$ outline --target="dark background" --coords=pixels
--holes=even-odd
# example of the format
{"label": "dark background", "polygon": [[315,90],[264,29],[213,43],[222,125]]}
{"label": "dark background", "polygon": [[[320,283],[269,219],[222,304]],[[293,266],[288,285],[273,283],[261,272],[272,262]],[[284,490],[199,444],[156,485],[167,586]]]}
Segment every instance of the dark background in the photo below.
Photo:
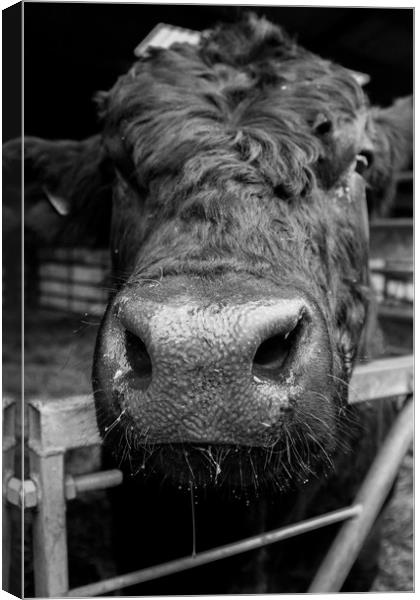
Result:
{"label": "dark background", "polygon": [[[135,58],[133,52],[136,46],[158,22],[164,22],[193,29],[205,29],[220,20],[234,20],[246,7],[120,4],[25,3],[24,10],[25,64],[25,134],[52,138],[82,138],[95,132],[98,128],[92,96],[98,90],[109,89],[119,75],[127,70]],[[413,52],[413,10],[405,9],[258,7],[252,9],[285,27],[303,45],[309,49],[348,67],[368,73],[372,78],[367,90],[373,102],[386,106],[394,97],[412,93]],[[20,133],[12,123],[5,123],[4,138],[8,139]]]}

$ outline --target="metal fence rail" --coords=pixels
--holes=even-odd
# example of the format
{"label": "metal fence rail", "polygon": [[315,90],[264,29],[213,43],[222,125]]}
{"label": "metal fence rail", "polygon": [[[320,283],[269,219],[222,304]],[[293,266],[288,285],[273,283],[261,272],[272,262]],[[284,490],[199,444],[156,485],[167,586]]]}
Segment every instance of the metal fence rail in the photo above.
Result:
{"label": "metal fence rail", "polygon": [[120,576],[72,589],[68,592],[68,596],[77,597],[99,595],[175,573],[190,569],[277,542],[353,517],[359,514],[363,508],[360,504],[331,512],[321,516],[303,521],[295,524],[242,540],[238,542],[215,548],[209,551],[199,553],[194,556],[189,556]]}
{"label": "metal fence rail", "polygon": [[[341,585],[342,574],[349,570],[374,520],[395,477],[399,465],[412,439],[412,402],[408,403],[401,412],[374,463],[353,505],[309,520],[198,554],[117,577],[69,590],[68,577],[65,505],[67,501],[88,490],[110,487],[121,484],[122,474],[118,469],[74,477],[66,476],[64,469],[64,455],[67,450],[101,443],[97,427],[93,401],[89,395],[57,400],[36,399],[29,402],[29,436],[28,440],[30,471],[30,479],[22,483],[22,494],[17,494],[22,506],[35,508],[33,516],[35,590],[36,596],[76,596],[102,594],[138,583],[194,567],[282,540],[339,521],[348,520],[335,542],[310,590],[315,591],[338,591]],[[351,403],[393,397],[405,397],[412,394],[413,356],[379,360],[356,367],[349,389]],[[336,573],[336,561],[341,574]],[[331,578],[331,568],[335,574]]]}
{"label": "metal fence rail", "polygon": [[338,592],[345,580],[396,476],[400,463],[407,451],[412,439],[413,429],[412,400],[403,409],[387,438],[383,447],[372,465],[354,502],[351,506],[288,526],[201,553],[98,582],[72,589],[68,592],[68,596],[77,597],[99,595],[209,563],[280,541],[338,522],[347,520],[333,544],[308,591],[316,593]]}
{"label": "metal fence rail", "polygon": [[344,524],[330,548],[313,581],[308,591],[312,593],[327,593],[339,591],[347,576],[376,518],[397,474],[399,466],[407,451],[412,441],[414,425],[413,414],[413,399],[403,409],[387,437],[355,499],[355,504],[363,507],[359,514]]}

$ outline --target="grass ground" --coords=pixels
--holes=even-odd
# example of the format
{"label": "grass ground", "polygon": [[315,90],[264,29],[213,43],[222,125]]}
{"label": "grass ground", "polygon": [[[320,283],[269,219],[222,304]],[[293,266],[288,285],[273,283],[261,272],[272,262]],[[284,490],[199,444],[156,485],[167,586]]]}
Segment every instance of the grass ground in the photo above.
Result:
{"label": "grass ground", "polygon": [[[25,365],[24,382],[26,399],[38,396],[64,398],[68,395],[90,393],[90,377],[93,349],[99,320],[85,315],[81,318],[63,317],[61,313],[32,312],[26,317],[25,330]],[[380,561],[381,567],[373,591],[413,591],[413,511],[412,507],[413,457],[411,452],[406,457],[402,466],[395,494],[387,509],[385,520],[383,544]],[[70,557],[70,572],[77,575],[71,577],[71,584],[76,585],[113,575],[110,540],[101,522],[100,511],[91,508],[100,505],[102,511],[108,511],[107,500],[103,493],[95,494],[69,504],[68,520],[70,527],[69,543]],[[16,328],[10,327],[4,340],[3,375],[3,388],[6,393],[17,395],[20,388],[20,359],[19,355],[20,341]],[[99,455],[84,452],[73,455],[70,462],[73,471],[83,471],[87,464],[98,465]],[[27,562],[28,576],[27,595],[31,595],[31,585],[30,558]]]}

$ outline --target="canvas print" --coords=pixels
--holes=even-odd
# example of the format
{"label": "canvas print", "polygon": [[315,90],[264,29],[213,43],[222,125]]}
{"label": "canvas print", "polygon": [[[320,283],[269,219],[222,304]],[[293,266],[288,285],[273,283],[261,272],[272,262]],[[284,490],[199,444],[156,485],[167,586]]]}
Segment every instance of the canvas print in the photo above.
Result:
{"label": "canvas print", "polygon": [[413,8],[317,7],[24,2],[6,9],[3,18],[5,111],[3,153],[3,589],[18,597],[64,597],[413,591],[412,437],[413,433]]}

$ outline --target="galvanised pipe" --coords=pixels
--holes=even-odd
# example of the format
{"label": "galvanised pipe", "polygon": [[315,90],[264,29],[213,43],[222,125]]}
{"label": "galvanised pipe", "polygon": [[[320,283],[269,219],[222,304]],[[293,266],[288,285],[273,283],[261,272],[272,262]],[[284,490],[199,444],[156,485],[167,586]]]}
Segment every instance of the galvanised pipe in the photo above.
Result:
{"label": "galvanised pipe", "polygon": [[341,529],[326,555],[307,593],[326,593],[339,592],[370,530],[385,499],[393,484],[401,462],[409,447],[413,436],[413,400],[411,399],[401,411],[371,467],[355,499],[355,504],[362,505],[363,509],[358,515],[343,525]]}
{"label": "galvanised pipe", "polygon": [[352,506],[341,509],[285,527],[245,539],[238,542],[226,545],[192,556],[182,558],[148,568],[69,590],[67,596],[82,597],[100,595],[133,585],[196,567],[270,544],[308,532],[358,515],[362,509],[361,505],[355,504]]}
{"label": "galvanised pipe", "polygon": [[115,469],[81,475],[74,477],[74,482],[77,493],[79,493],[101,489],[106,489],[111,487],[115,487],[121,484],[123,480],[123,476],[122,471]]}

